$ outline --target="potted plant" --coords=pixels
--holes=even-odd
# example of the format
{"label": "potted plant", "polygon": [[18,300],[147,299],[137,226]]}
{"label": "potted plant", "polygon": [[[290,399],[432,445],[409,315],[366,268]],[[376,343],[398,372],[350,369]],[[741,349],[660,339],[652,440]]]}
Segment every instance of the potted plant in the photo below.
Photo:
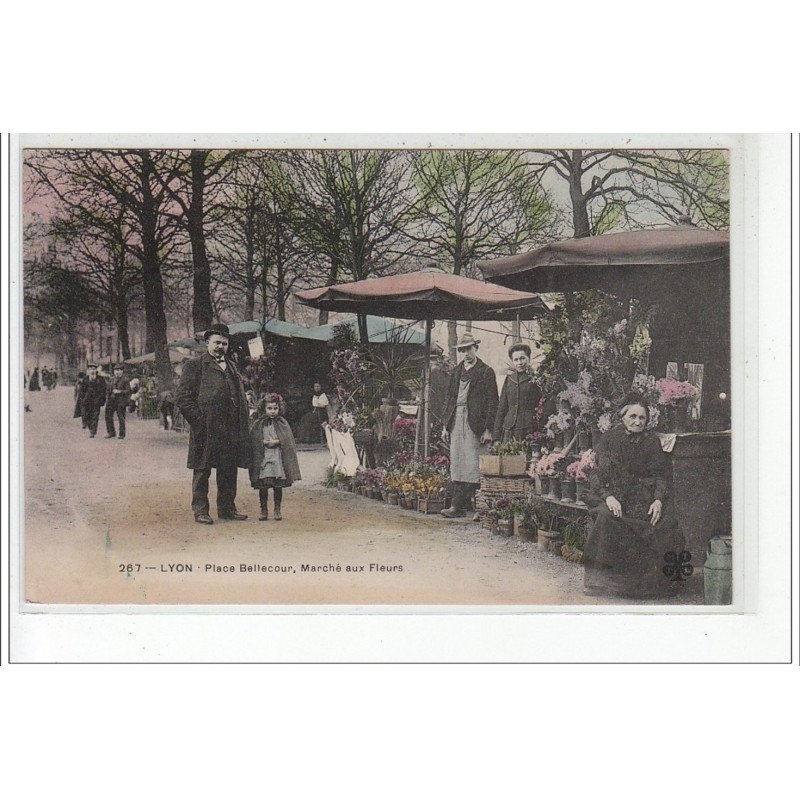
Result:
{"label": "potted plant", "polygon": [[498,517],[497,533],[504,536],[508,537],[513,534],[514,518],[515,508],[513,502],[507,497],[502,497],[494,502],[494,509],[497,513]]}
{"label": "potted plant", "polygon": [[560,499],[560,487],[559,476],[564,460],[564,455],[556,451],[542,456],[537,463],[535,468],[536,474],[540,479],[542,488],[542,494],[552,499]]}
{"label": "potted plant", "polygon": [[689,426],[688,411],[689,401],[695,399],[699,396],[699,389],[687,381],[681,381],[671,378],[664,378],[656,381],[656,387],[659,392],[659,405],[663,407],[665,412],[663,424],[670,428],[672,433],[683,433],[687,431]]}
{"label": "potted plant", "polygon": [[533,502],[527,500],[523,501],[518,501],[517,508],[518,522],[515,529],[515,534],[520,540],[528,542],[535,542],[537,537],[537,527],[535,517],[536,510]]}
{"label": "potted plant", "polygon": [[499,514],[497,510],[493,508],[490,508],[485,515],[483,521],[484,527],[488,529],[493,534],[498,532]]}
{"label": "potted plant", "polygon": [[590,518],[586,516],[581,516],[572,519],[568,522],[563,531],[564,537],[564,543],[562,547],[561,554],[569,560],[577,563],[581,563],[583,558],[583,550],[587,535],[587,524]]}
{"label": "potted plant", "polygon": [[574,477],[569,474],[569,467],[572,462],[568,462],[566,458],[559,463],[558,470],[561,498],[563,502],[575,502],[576,496],[576,483]]}
{"label": "potted plant", "polygon": [[527,443],[514,438],[504,442],[497,442],[490,448],[490,455],[480,455],[480,469],[483,474],[502,477],[524,475],[527,462]]}
{"label": "potted plant", "polygon": [[580,457],[568,466],[566,470],[567,474],[575,480],[575,502],[579,505],[586,505],[583,498],[588,488],[588,482],[589,474],[596,464],[596,458],[594,450],[590,449],[581,453]]}

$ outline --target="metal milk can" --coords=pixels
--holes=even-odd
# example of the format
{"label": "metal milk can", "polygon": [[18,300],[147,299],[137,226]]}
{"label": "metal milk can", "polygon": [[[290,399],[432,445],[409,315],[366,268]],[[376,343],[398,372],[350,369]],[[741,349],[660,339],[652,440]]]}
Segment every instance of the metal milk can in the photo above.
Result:
{"label": "metal milk can", "polygon": [[732,603],[732,536],[715,536],[710,539],[707,553],[707,557],[704,567],[704,592],[706,605],[727,605]]}

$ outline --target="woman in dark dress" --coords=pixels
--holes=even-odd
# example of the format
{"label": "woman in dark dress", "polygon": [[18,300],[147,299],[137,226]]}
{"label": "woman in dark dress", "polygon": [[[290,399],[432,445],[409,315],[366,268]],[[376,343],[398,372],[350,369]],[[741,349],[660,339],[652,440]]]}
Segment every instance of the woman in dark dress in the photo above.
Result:
{"label": "woman in dark dress", "polygon": [[635,598],[669,597],[677,584],[664,574],[665,553],[682,551],[684,543],[668,493],[667,476],[668,462],[656,434],[646,429],[649,419],[648,407],[640,402],[630,401],[620,411],[620,423],[603,436],[597,449],[597,466],[591,476],[591,495],[585,499],[597,518],[584,546],[585,592],[589,594]]}
{"label": "woman in dark dress", "polygon": [[514,369],[505,380],[500,397],[493,428],[493,441],[507,441],[511,439],[523,440],[530,434],[537,430],[536,411],[542,396],[541,390],[530,374],[530,359],[531,349],[527,344],[518,343],[511,346],[508,352]]}

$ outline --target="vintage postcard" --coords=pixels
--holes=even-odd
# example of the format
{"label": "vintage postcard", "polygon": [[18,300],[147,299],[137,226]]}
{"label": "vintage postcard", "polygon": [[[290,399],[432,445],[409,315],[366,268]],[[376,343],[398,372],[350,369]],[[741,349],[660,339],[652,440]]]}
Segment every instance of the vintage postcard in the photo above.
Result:
{"label": "vintage postcard", "polygon": [[21,611],[236,607],[271,610],[338,609],[538,610],[553,609],[719,611],[744,610],[749,575],[731,457],[742,444],[742,350],[732,350],[732,316],[738,319],[743,285],[742,140],[686,136],[589,146],[578,137],[527,136],[503,144],[476,137],[472,147],[405,136],[404,145],[379,137],[337,141],[158,137],[20,137],[12,150],[16,231],[16,386],[11,388],[18,415],[18,603]]}

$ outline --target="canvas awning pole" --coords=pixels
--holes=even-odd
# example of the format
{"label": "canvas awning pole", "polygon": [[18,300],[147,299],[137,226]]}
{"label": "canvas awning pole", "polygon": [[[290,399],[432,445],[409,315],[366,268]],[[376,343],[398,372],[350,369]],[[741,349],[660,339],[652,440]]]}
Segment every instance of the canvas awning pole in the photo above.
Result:
{"label": "canvas awning pole", "polygon": [[426,354],[424,366],[424,393],[423,397],[424,425],[424,444],[423,454],[426,458],[429,453],[429,415],[430,393],[430,380],[431,370],[430,366],[431,348],[431,335],[433,323],[432,319],[427,319],[425,331],[425,350]]}

